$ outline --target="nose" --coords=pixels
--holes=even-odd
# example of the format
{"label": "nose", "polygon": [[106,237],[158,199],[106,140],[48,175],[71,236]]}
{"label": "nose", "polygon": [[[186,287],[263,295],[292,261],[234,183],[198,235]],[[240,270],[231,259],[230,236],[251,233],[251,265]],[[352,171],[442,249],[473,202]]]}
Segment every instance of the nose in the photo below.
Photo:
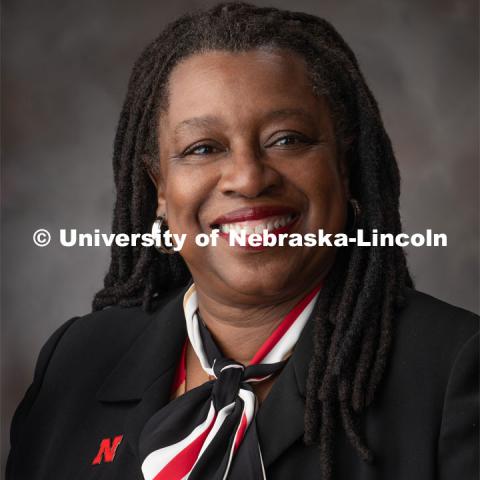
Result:
{"label": "nose", "polygon": [[254,198],[273,190],[281,184],[281,177],[280,173],[264,161],[260,152],[256,152],[254,148],[244,148],[237,151],[232,151],[225,163],[222,169],[219,187],[223,194],[230,196],[240,196],[248,198]]}

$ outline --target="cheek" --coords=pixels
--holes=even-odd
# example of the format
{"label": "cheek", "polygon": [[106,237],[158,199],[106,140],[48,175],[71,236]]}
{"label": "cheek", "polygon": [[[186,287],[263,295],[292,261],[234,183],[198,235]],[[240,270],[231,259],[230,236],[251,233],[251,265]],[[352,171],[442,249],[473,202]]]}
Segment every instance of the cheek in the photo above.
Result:
{"label": "cheek", "polygon": [[200,175],[195,169],[178,167],[170,169],[166,178],[165,185],[165,196],[167,216],[171,232],[180,234],[183,233],[191,234],[198,233],[199,227],[199,211],[211,190],[209,178],[204,175]]}
{"label": "cheek", "polygon": [[346,208],[347,196],[343,180],[338,171],[334,160],[323,159],[319,162],[310,163],[309,168],[302,170],[303,173],[296,183],[302,191],[308,204],[308,227],[315,231],[321,228],[328,232],[334,233],[342,231],[345,224],[346,216]]}

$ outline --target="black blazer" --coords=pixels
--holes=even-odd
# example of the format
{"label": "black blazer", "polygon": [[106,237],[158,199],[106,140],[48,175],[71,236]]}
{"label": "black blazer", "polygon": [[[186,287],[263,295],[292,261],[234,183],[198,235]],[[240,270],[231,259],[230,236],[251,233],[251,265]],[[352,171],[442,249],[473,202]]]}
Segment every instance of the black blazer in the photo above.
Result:
{"label": "black blazer", "polygon": [[[136,448],[138,436],[146,420],[157,410],[168,402],[174,374],[186,333],[182,305],[183,291],[151,314],[146,314],[139,308],[112,307],[71,320],[57,330],[42,349],[37,365],[33,382],[16,412],[11,426],[11,449],[7,466],[7,480],[143,480]],[[376,455],[375,465],[365,465],[349,445],[340,426],[338,432],[336,463],[337,478],[343,480],[474,480],[478,477],[478,316],[415,291],[410,291],[407,306],[396,319],[393,352],[380,393],[366,414],[364,423],[367,441]],[[307,368],[312,350],[312,322],[308,322],[292,355],[257,414],[258,431],[268,480],[319,479],[319,453],[317,447],[306,447],[302,442]],[[111,448],[92,465],[103,439],[113,448],[114,437],[123,436],[113,456]]]}

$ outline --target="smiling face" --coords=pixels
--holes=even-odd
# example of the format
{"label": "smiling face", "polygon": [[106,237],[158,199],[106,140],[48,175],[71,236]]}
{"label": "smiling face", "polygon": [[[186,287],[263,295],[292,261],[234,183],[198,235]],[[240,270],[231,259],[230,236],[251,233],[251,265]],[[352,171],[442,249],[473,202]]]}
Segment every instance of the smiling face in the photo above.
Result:
{"label": "smiling face", "polygon": [[333,264],[335,250],[327,247],[276,247],[256,249],[229,246],[225,238],[220,239],[217,246],[200,247],[195,244],[195,234],[210,233],[214,227],[226,234],[232,229],[247,229],[247,233],[266,228],[273,231],[304,234],[322,229],[330,234],[344,230],[348,182],[343,162],[338,156],[333,122],[325,99],[315,96],[303,59],[290,52],[259,50],[238,53],[216,51],[192,55],[173,68],[169,81],[167,106],[160,116],[159,132],[160,173],[157,179],[158,197],[158,214],[166,214],[171,233],[187,233],[187,241],[181,252],[197,286],[210,296],[254,304],[266,298],[278,300],[298,295],[317,284]]}

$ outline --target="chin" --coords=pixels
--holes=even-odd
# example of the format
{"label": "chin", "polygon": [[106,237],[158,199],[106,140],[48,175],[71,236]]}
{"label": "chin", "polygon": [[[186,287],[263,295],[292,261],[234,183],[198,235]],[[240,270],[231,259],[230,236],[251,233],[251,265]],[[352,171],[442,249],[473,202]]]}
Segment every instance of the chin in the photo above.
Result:
{"label": "chin", "polygon": [[251,262],[247,265],[237,265],[233,267],[227,273],[223,268],[220,275],[225,285],[240,294],[247,296],[274,296],[281,295],[292,289],[292,285],[296,283],[302,276],[302,271],[298,267],[299,263],[282,258],[281,261],[269,261],[260,257],[258,262]]}
{"label": "chin", "polygon": [[251,275],[240,278],[226,278],[224,283],[239,294],[249,297],[267,297],[276,296],[284,292],[288,285],[288,284],[280,279],[273,280],[270,278],[260,278],[254,275]]}

